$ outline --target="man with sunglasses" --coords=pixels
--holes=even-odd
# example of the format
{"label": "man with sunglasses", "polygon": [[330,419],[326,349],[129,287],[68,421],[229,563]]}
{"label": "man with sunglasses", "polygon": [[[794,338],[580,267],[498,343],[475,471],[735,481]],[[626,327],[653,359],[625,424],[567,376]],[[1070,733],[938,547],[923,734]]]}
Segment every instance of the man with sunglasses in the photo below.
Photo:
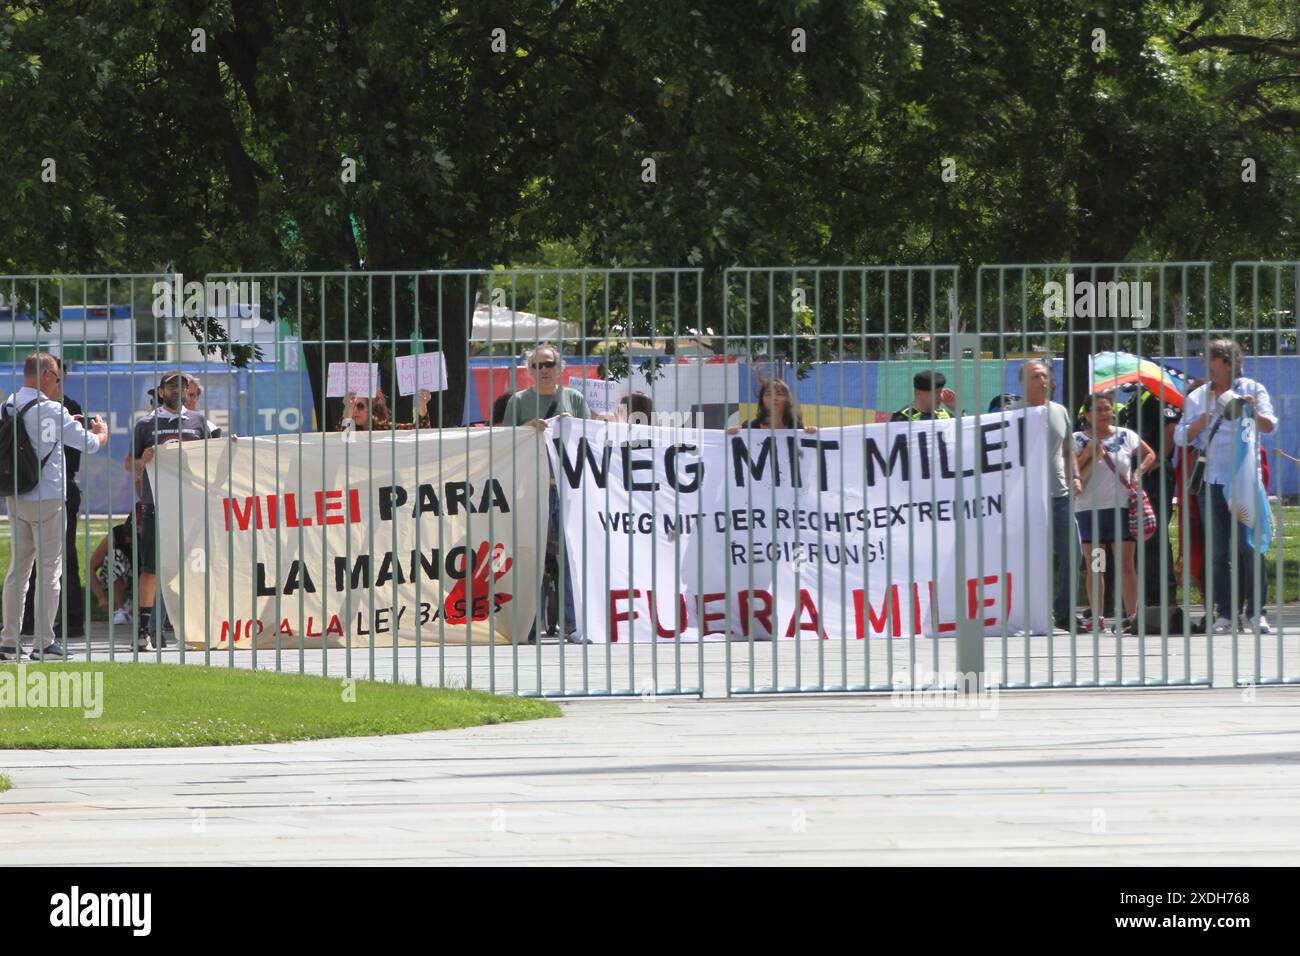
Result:
{"label": "man with sunglasses", "polygon": [[561,416],[591,419],[592,415],[582,391],[562,385],[564,363],[556,348],[544,343],[526,355],[526,366],[535,378],[534,385],[514,393],[506,406],[505,425],[526,425],[546,430],[546,419]]}
{"label": "man with sunglasses", "polygon": [[[150,468],[157,446],[176,441],[204,440],[213,433],[203,413],[187,409],[183,403],[183,394],[194,381],[193,377],[180,371],[165,373],[154,392],[156,408],[136,423],[133,436],[132,456],[126,462],[134,477],[138,496],[136,512],[138,571],[137,650],[148,651],[153,633],[153,610],[155,601],[157,568],[155,507],[151,481],[156,479],[156,467]],[[166,636],[160,629],[156,646],[166,646]]]}
{"label": "man with sunglasses", "polygon": [[19,427],[23,427],[39,462],[40,480],[34,488],[7,499],[11,536],[11,560],[4,584],[3,624],[0,628],[0,661],[21,655],[18,633],[32,570],[40,559],[35,579],[40,590],[38,604],[40,614],[31,659],[66,658],[66,652],[54,636],[54,620],[60,606],[64,544],[64,521],[61,513],[66,506],[66,464],[62,450],[64,446],[92,455],[108,443],[108,430],[103,421],[95,418],[86,429],[61,403],[62,379],[58,364],[50,354],[34,352],[25,358],[23,386],[5,402],[4,415],[20,415]]}
{"label": "man with sunglasses", "polygon": [[[82,498],[76,476],[80,467],[81,451],[64,445],[66,497],[65,508],[66,520],[62,591],[67,604],[66,628],[62,626],[63,620],[62,605],[56,614],[54,628],[56,634],[66,639],[84,637],[85,599],[79,564],[77,528]],[[35,567],[33,569],[25,605],[21,628],[21,637],[33,637],[35,633],[35,603],[37,592]],[[82,406],[66,394],[66,374],[60,358],[53,356],[63,392],[60,401],[75,420],[84,422]]]}
{"label": "man with sunglasses", "polygon": [[[589,419],[593,416],[582,392],[562,385],[564,363],[557,349],[548,344],[543,344],[525,355],[526,365],[535,378],[534,385],[513,394],[506,405],[503,424],[510,426],[527,425],[545,432],[548,419],[567,416]],[[550,514],[547,538],[547,553],[557,557],[563,592],[565,639],[571,643],[592,643],[578,633],[569,562],[558,558],[558,552],[562,533],[559,522],[559,500],[555,480],[552,475],[549,494]],[[545,587],[538,605],[537,622],[526,643],[534,643],[544,620],[545,592]]]}

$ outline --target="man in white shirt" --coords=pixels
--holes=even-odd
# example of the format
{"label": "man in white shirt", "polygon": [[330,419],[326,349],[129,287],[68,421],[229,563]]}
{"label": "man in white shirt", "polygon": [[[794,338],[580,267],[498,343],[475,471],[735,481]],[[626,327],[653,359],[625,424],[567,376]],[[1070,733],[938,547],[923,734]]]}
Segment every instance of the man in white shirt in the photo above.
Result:
{"label": "man in white shirt", "polygon": [[1187,395],[1183,417],[1174,430],[1174,440],[1179,447],[1194,446],[1205,455],[1205,486],[1200,495],[1205,514],[1207,569],[1212,596],[1205,623],[1213,617],[1213,632],[1228,633],[1236,625],[1238,608],[1232,606],[1233,578],[1241,579],[1238,594],[1249,627],[1258,626],[1261,633],[1272,633],[1262,609],[1267,602],[1268,574],[1259,575],[1260,594],[1258,606],[1255,599],[1255,553],[1246,541],[1246,528],[1238,526],[1227,505],[1226,488],[1232,477],[1234,442],[1236,423],[1222,414],[1219,397],[1230,391],[1244,404],[1252,407],[1259,434],[1273,433],[1278,423],[1267,390],[1259,383],[1242,375],[1243,359],[1240,347],[1230,339],[1211,340],[1205,354],[1209,381]]}
{"label": "man in white shirt", "polygon": [[1072,569],[1077,571],[1081,554],[1078,526],[1070,515],[1070,493],[1079,494],[1073,454],[1063,453],[1063,446],[1072,434],[1070,415],[1064,406],[1051,400],[1054,389],[1051,369],[1047,362],[1035,359],[1025,362],[1020,373],[1025,400],[1010,404],[1009,409],[1048,406],[1048,453],[1051,459],[1048,474],[1048,487],[1051,511],[1051,549],[1058,563],[1053,604],[1054,627],[1070,631],[1074,604],[1074,591],[1071,587]]}
{"label": "man in white shirt", "polygon": [[85,454],[97,453],[108,441],[107,426],[99,418],[91,422],[89,431],[61,405],[62,379],[57,363],[51,355],[35,351],[27,356],[24,367],[24,385],[6,401],[6,414],[16,414],[31,402],[19,426],[24,427],[40,465],[40,480],[35,488],[7,499],[11,536],[11,561],[4,583],[3,623],[0,629],[0,660],[21,656],[19,632],[31,571],[39,559],[36,580],[38,588],[32,659],[65,658],[67,653],[55,638],[53,624],[60,604],[64,535],[61,513],[65,500],[65,460],[61,450],[65,445]]}

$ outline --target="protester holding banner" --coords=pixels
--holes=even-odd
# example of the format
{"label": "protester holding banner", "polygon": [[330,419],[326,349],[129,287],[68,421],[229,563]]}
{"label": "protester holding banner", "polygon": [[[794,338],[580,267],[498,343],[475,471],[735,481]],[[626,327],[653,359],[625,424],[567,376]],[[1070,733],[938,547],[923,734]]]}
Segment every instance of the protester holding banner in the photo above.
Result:
{"label": "protester holding banner", "polygon": [[[134,430],[132,453],[127,463],[135,478],[138,496],[136,512],[138,534],[136,548],[139,564],[137,632],[137,650],[149,650],[154,628],[153,614],[158,564],[156,549],[157,531],[154,499],[149,466],[154,460],[156,447],[174,441],[206,440],[212,431],[203,413],[187,409],[182,402],[182,393],[194,379],[180,370],[164,374],[155,390],[157,406],[152,413],[137,422]],[[156,646],[165,646],[166,638],[159,627]]]}
{"label": "protester holding banner", "polygon": [[563,380],[564,362],[557,349],[548,344],[542,344],[525,356],[525,365],[535,376],[535,385],[515,392],[507,405],[505,419],[506,425],[529,425],[545,431],[545,419],[566,415],[589,420],[593,416],[582,391],[560,384]]}
{"label": "protester holding banner", "polygon": [[728,434],[735,434],[743,428],[756,430],[763,429],[801,429],[806,432],[813,433],[817,431],[816,426],[804,424],[794,396],[788,385],[780,379],[771,379],[762,384],[756,397],[758,411],[755,417],[743,425],[727,428]]}
{"label": "protester holding banner", "polygon": [[[1113,403],[1109,394],[1090,394],[1085,402],[1088,430],[1074,433],[1076,465],[1083,486],[1076,505],[1076,517],[1086,554],[1094,554],[1094,546],[1110,546],[1111,558],[1119,563],[1125,618],[1117,632],[1136,633],[1138,590],[1135,561],[1136,539],[1128,521],[1128,509],[1142,477],[1156,465],[1156,454],[1133,430],[1114,426]],[[1094,561],[1086,560],[1088,594],[1092,617],[1101,630],[1107,626],[1102,612],[1105,608],[1104,577],[1094,571]],[[1134,472],[1133,461],[1140,453],[1142,461]]]}
{"label": "protester holding banner", "polygon": [[[562,385],[564,362],[558,350],[549,344],[542,344],[525,355],[525,364],[535,377],[534,386],[514,392],[506,406],[503,423],[509,426],[527,425],[545,432],[548,419],[567,416],[584,419],[593,418],[583,392]],[[547,554],[558,554],[563,594],[565,639],[571,643],[592,643],[578,632],[570,563],[561,550],[561,516],[555,479],[552,474],[549,487],[549,518],[547,538]],[[526,643],[536,643],[544,617],[544,587],[543,598],[539,601],[537,622]]]}
{"label": "protester holding banner", "polygon": [[[1192,490],[1202,498],[1203,518],[1211,562],[1205,573],[1212,589],[1211,604],[1199,630],[1203,633],[1213,614],[1213,633],[1231,632],[1237,621],[1237,611],[1243,609],[1246,621],[1262,633],[1272,633],[1263,609],[1267,601],[1268,576],[1259,575],[1259,598],[1256,602],[1255,551],[1246,527],[1234,518],[1226,495],[1233,476],[1238,432],[1249,419],[1258,433],[1271,434],[1278,424],[1268,392],[1261,384],[1241,374],[1244,360],[1241,348],[1230,339],[1211,340],[1205,354],[1209,381],[1187,395],[1183,417],[1173,433],[1178,446],[1197,448],[1205,461],[1187,478]],[[1236,606],[1232,599],[1234,584],[1240,584]],[[1258,478],[1258,457],[1250,463]]]}
{"label": "protester holding banner", "polygon": [[[348,393],[344,400],[343,413],[336,430],[341,431],[373,431],[413,429],[416,425],[409,423],[399,423],[394,426],[384,390],[379,389],[373,399],[353,393]],[[428,404],[431,398],[431,392],[420,388],[418,399],[419,428],[433,427],[428,411]]]}
{"label": "protester holding banner", "polygon": [[1053,609],[1054,627],[1070,631],[1074,600],[1074,590],[1071,586],[1072,571],[1078,568],[1080,552],[1080,537],[1077,524],[1070,519],[1070,494],[1081,494],[1081,484],[1075,473],[1075,460],[1072,447],[1070,455],[1064,452],[1067,439],[1071,438],[1070,416],[1066,407],[1051,400],[1055,385],[1049,363],[1039,360],[1029,360],[1021,367],[1020,376],[1025,398],[1011,402],[1005,410],[1046,406],[1048,410],[1048,452],[1050,463],[1048,473],[1051,514],[1051,533],[1052,551],[1057,563]]}

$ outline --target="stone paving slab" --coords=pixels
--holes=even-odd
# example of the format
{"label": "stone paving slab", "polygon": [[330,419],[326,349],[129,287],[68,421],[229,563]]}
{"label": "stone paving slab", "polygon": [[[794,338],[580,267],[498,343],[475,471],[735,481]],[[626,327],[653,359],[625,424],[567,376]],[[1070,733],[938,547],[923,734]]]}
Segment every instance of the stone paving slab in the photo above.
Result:
{"label": "stone paving slab", "polygon": [[886,696],[567,701],[562,719],[425,734],[240,747],[112,751],[0,751],[0,767],[12,775],[16,788],[0,797],[0,862],[7,864],[776,864],[1294,864],[1300,861],[1300,688],[1253,690],[1128,691],[1003,693],[993,709],[908,708]]}

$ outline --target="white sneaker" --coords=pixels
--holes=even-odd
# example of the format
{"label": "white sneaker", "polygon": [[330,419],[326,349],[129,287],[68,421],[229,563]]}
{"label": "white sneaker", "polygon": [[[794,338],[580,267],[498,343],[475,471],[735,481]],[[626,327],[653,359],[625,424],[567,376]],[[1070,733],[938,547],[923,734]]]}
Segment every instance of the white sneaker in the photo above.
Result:
{"label": "white sneaker", "polygon": [[1272,629],[1264,614],[1262,612],[1258,617],[1251,619],[1247,619],[1243,614],[1242,621],[1242,629],[1253,633],[1257,629],[1260,634],[1272,634]]}
{"label": "white sneaker", "polygon": [[124,607],[118,609],[113,616],[113,621],[114,625],[128,625],[132,622],[130,616]]}
{"label": "white sneaker", "polygon": [[1218,634],[1231,633],[1234,624],[1227,618],[1220,616],[1215,619],[1213,627],[1213,633]]}

